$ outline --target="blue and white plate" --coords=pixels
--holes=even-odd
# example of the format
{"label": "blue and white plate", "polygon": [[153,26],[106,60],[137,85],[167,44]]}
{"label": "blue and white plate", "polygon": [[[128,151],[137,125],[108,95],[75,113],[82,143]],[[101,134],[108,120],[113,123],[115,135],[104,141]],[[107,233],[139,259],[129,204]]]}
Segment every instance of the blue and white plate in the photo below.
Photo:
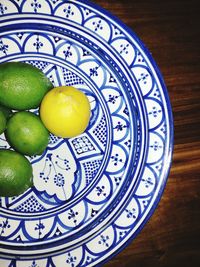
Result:
{"label": "blue and white plate", "polygon": [[[0,4],[0,63],[11,61],[22,61],[33,65],[42,70],[55,86],[64,85],[71,85],[85,92],[90,102],[92,111],[90,123],[86,131],[81,135],[71,139],[63,139],[52,135],[48,147],[43,155],[30,158],[34,172],[34,187],[16,198],[0,198],[0,267],[35,267],[41,266],[46,267],[89,267],[101,265],[117,253],[138,234],[155,209],[164,189],[171,162],[173,137],[173,125],[171,109],[166,89],[159,71],[151,56],[137,36],[120,21],[104,10],[90,2],[81,0],[3,0]],[[0,137],[0,148],[9,148],[3,133]]]}

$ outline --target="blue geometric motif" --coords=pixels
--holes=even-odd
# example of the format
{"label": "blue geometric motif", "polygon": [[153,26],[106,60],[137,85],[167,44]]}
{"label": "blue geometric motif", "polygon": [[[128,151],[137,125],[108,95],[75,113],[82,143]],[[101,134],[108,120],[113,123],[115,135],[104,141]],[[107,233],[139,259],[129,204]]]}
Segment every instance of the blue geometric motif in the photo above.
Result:
{"label": "blue geometric motif", "polygon": [[89,185],[93,179],[96,175],[98,171],[102,161],[100,160],[96,160],[88,162],[87,162],[83,164],[83,166],[85,171],[86,185]]}
{"label": "blue geometric motif", "polygon": [[37,9],[39,9],[43,6],[37,1],[39,0],[33,0],[32,4],[31,2],[31,8],[32,6],[35,13],[39,10]]}
{"label": "blue geometric motif", "polygon": [[84,81],[78,76],[74,73],[64,68],[62,68],[63,77],[65,81],[65,84],[68,85],[74,86],[80,84],[84,84]]}
{"label": "blue geometric motif", "polygon": [[3,15],[7,9],[6,5],[5,7],[1,2],[0,5],[0,15]]}
{"label": "blue geometric motif", "polygon": [[6,43],[5,45],[1,39],[0,40],[0,51],[1,51],[6,55],[9,47]]}
{"label": "blue geometric motif", "polygon": [[86,136],[82,136],[84,137],[74,138],[72,141],[72,143],[76,151],[76,153],[80,155],[81,154],[85,153],[89,151],[95,151],[95,149],[93,145],[90,141]]}
{"label": "blue geometric motif", "polygon": [[100,142],[105,146],[106,146],[107,140],[107,136],[106,123],[105,116],[102,116],[102,117],[97,127],[94,129],[93,134],[98,138],[99,142]]}
{"label": "blue geometric motif", "polygon": [[31,213],[36,211],[37,212],[41,212],[45,210],[45,209],[37,200],[34,196],[32,196],[16,208],[15,209],[15,210],[20,212]]}

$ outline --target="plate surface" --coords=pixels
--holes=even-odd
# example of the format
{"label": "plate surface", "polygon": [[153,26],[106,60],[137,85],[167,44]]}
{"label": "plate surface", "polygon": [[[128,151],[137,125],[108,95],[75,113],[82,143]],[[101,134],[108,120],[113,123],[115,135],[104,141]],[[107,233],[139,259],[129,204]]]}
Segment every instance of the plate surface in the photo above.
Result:
{"label": "plate surface", "polygon": [[[48,147],[43,155],[29,158],[34,169],[34,187],[16,198],[0,198],[0,267],[9,266],[64,266],[79,267],[100,265],[117,253],[138,234],[155,209],[164,189],[171,162],[173,141],[173,124],[171,110],[166,88],[159,71],[151,56],[137,36],[121,22],[106,11],[87,1],[35,0],[7,0],[0,3],[0,63],[11,61],[23,61],[40,68],[55,86],[70,85],[77,87],[87,95],[92,109],[90,123],[86,131],[80,136],[69,139],[64,139],[51,135]],[[3,133],[0,137],[0,148],[10,148]]]}

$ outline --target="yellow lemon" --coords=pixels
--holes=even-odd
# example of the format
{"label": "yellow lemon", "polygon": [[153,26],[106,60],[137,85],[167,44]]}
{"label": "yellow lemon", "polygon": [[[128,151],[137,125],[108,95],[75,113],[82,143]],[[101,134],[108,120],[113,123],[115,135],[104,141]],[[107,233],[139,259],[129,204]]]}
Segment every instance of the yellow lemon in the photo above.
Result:
{"label": "yellow lemon", "polygon": [[90,104],[88,99],[86,95],[81,91],[71,86],[59,86],[61,87],[56,87],[48,92],[44,97],[41,104],[40,109],[40,116],[43,123],[48,130],[55,135],[65,138],[69,138],[74,137],[84,132],[88,125],[90,117]]}

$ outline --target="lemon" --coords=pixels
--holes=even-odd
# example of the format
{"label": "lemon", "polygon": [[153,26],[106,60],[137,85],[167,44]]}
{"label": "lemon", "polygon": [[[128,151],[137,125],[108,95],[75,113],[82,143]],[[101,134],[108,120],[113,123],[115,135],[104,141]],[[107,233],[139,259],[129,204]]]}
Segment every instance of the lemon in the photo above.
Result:
{"label": "lemon", "polygon": [[5,116],[3,112],[0,110],[0,134],[2,134],[6,128],[6,121],[7,121]]}
{"label": "lemon", "polygon": [[49,133],[43,124],[40,117],[33,113],[26,111],[17,112],[8,120],[7,127],[5,134],[8,142],[15,150],[25,155],[33,156],[34,155],[39,155],[43,153],[46,148],[48,144],[49,138]]}
{"label": "lemon", "polygon": [[22,193],[27,190],[27,189],[33,185],[32,174],[32,167],[29,161],[22,155],[14,151],[10,150],[8,150],[0,149],[0,196],[8,197],[15,196],[16,196]]}
{"label": "lemon", "polygon": [[44,97],[41,103],[40,110],[40,115],[41,119],[48,130],[55,135],[65,138],[70,138],[78,135],[84,132],[88,125],[90,117],[90,104],[88,99],[86,95],[81,91],[71,86],[60,86],[62,87],[57,87],[49,91]]}
{"label": "lemon", "polygon": [[51,83],[41,70],[29,64],[21,62],[8,62],[6,63],[0,64],[0,104],[12,109],[19,110],[26,110],[36,108],[40,105],[42,99],[48,90],[53,87]]}

